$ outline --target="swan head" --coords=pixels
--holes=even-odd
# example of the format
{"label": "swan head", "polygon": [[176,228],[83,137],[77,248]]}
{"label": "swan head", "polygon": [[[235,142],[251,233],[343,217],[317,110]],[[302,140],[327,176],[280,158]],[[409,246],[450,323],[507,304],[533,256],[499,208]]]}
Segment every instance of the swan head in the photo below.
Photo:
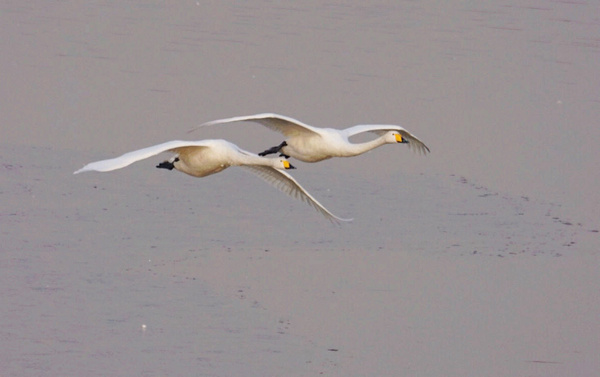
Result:
{"label": "swan head", "polygon": [[388,139],[388,143],[408,143],[408,140],[402,136],[399,132],[395,131],[390,131],[387,136],[386,138]]}
{"label": "swan head", "polygon": [[285,169],[297,169],[292,165],[290,164],[288,160],[284,159],[280,159],[280,162],[284,170]]}

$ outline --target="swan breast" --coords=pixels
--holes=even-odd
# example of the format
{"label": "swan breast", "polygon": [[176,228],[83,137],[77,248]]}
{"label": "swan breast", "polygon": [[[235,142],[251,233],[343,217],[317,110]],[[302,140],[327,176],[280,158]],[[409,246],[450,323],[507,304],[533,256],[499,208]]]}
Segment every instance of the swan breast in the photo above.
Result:
{"label": "swan breast", "polygon": [[231,166],[231,164],[226,156],[216,153],[216,149],[205,147],[201,147],[191,146],[189,147],[183,147],[174,149],[173,152],[177,153],[178,160],[174,164],[176,169],[182,172],[195,177],[203,177],[220,172]]}

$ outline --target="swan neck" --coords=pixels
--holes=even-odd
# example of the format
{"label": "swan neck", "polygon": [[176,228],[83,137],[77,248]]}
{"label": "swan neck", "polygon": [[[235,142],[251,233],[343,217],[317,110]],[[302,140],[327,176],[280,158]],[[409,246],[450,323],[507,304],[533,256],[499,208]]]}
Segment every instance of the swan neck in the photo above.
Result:
{"label": "swan neck", "polygon": [[357,155],[362,154],[373,149],[386,144],[385,136],[380,136],[380,137],[366,142],[360,143],[351,143],[349,149],[352,153],[352,155]]}
{"label": "swan neck", "polygon": [[262,157],[257,155],[241,155],[236,158],[232,163],[232,165],[238,165],[236,166],[247,165],[257,165],[275,167],[279,163],[278,159]]}

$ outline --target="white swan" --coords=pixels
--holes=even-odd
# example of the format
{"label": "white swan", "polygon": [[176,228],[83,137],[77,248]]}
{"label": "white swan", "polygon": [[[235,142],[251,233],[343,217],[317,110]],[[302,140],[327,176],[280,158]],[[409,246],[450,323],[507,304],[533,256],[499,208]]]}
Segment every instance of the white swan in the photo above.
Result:
{"label": "white swan", "polygon": [[74,174],[90,171],[105,172],[123,168],[137,161],[145,159],[166,151],[176,153],[172,158],[157,165],[157,168],[174,169],[195,177],[203,177],[217,173],[231,166],[239,166],[247,169],[278,189],[292,197],[299,199],[311,205],[332,222],[349,221],[353,219],[344,219],[334,215],[322,205],[291,176],[282,169],[294,169],[287,160],[283,159],[262,157],[243,150],[234,144],[224,140],[203,140],[201,141],[171,141],[127,153],[119,157],[90,163],[78,170]]}
{"label": "white swan", "polygon": [[[191,130],[191,132],[205,126],[217,125],[241,121],[251,121],[256,122],[282,134],[287,138],[281,144],[258,154],[262,156],[280,152],[283,156],[292,157],[305,162],[316,162],[334,157],[349,157],[359,155],[385,144],[407,143],[409,148],[421,153],[429,153],[429,148],[420,140],[401,126],[393,125],[358,125],[345,129],[319,128],[308,125],[292,118],[271,113],[266,113],[247,116],[241,116],[207,122]],[[372,132],[380,135],[375,139],[362,143],[353,143],[349,141],[349,137],[366,132]]]}

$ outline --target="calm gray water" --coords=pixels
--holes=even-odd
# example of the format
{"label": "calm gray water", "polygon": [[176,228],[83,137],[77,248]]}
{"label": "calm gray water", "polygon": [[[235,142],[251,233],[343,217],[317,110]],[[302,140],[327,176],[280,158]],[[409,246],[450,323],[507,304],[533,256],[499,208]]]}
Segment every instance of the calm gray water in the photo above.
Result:
{"label": "calm gray water", "polygon": [[[334,336],[289,329],[288,318],[273,310],[282,292],[262,292],[264,303],[247,295],[265,277],[250,274],[234,277],[203,276],[198,271],[220,270],[218,254],[243,269],[272,253],[311,251],[315,263],[335,263],[318,253],[349,251],[419,254],[427,257],[474,258],[570,258],[597,253],[600,205],[598,183],[600,96],[598,66],[600,48],[599,5],[590,1],[489,1],[336,3],[310,2],[97,2],[3,2],[0,6],[0,128],[1,186],[0,255],[0,373],[4,376],[165,376],[351,375],[355,367],[378,365],[377,375],[415,375],[444,370],[446,375],[463,375],[469,363],[487,375],[518,374],[557,375],[592,371],[597,365],[593,350],[596,329],[590,331],[589,347],[573,350],[578,331],[558,331],[544,341],[566,338],[540,360],[501,353],[510,369],[484,363],[494,355],[454,354],[452,340],[430,348],[423,338],[409,366],[394,354],[392,332],[379,329],[386,351],[374,349],[350,355],[328,350],[353,346]],[[238,124],[186,134],[194,125],[214,119],[269,111],[289,115],[316,126],[341,128],[364,123],[399,123],[423,139],[433,152],[427,156],[414,155],[401,147],[386,146],[358,158],[310,164],[295,163],[294,176],[333,212],[356,221],[347,227],[332,227],[302,203],[290,201],[255,178],[233,170],[200,181],[152,168],[157,161],[145,161],[117,173],[71,176],[82,164],[172,139],[226,138],[253,152],[281,142],[281,136],[254,124]],[[595,320],[598,300],[587,296],[587,305],[575,306],[583,324]],[[283,268],[270,274],[274,286],[295,287]],[[351,276],[330,274],[334,287],[354,287]],[[541,307],[556,325],[568,312]],[[360,329],[362,316],[350,313],[344,322]],[[427,357],[432,350],[457,357],[435,361]],[[454,339],[459,346],[475,352],[479,345]],[[324,322],[317,304],[305,313]],[[559,360],[562,369],[541,369]],[[443,337],[446,332],[433,328],[432,338]],[[488,326],[505,322],[490,315]],[[388,313],[382,307],[373,306],[372,313]],[[307,262],[298,255],[292,266]],[[405,296],[392,296],[398,306]],[[192,265],[197,272],[181,272]]]}

